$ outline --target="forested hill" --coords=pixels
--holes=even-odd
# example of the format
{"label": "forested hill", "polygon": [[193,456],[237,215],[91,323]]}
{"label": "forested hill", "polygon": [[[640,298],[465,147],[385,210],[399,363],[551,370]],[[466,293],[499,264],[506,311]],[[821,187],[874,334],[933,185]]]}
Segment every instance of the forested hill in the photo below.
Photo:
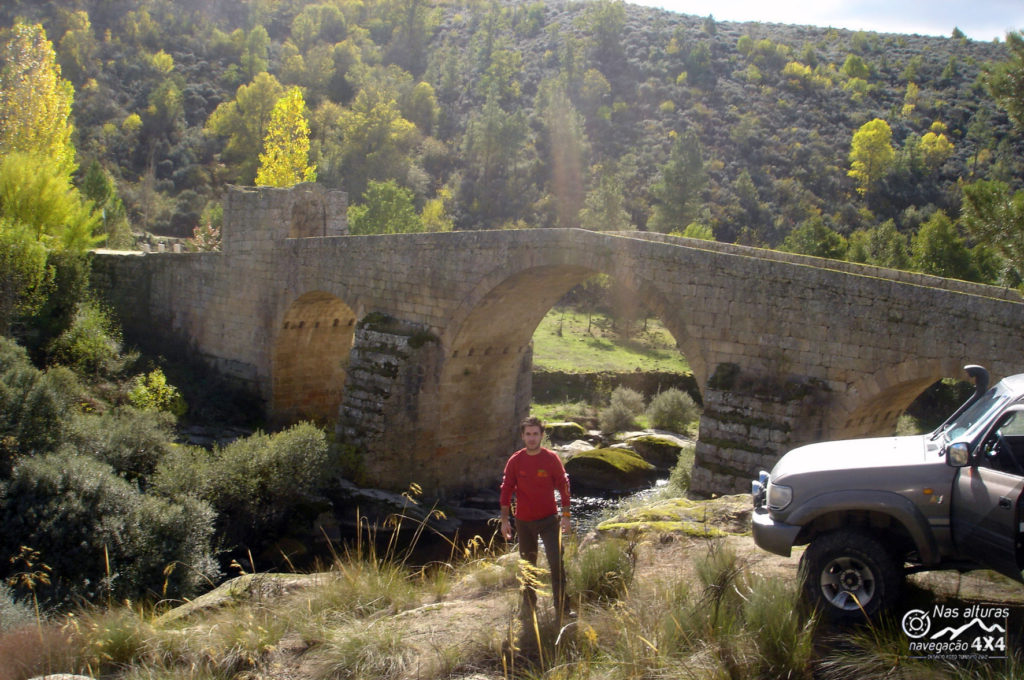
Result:
{"label": "forested hill", "polygon": [[[796,227],[813,225],[819,234],[851,235],[891,220],[903,236],[913,235],[939,209],[955,222],[960,212],[962,183],[991,178],[1019,190],[1024,178],[1024,137],[990,95],[983,76],[986,65],[1010,58],[1006,42],[972,42],[950,27],[951,38],[935,38],[756,23],[729,23],[614,2],[426,2],[422,0],[7,0],[0,8],[0,22],[41,22],[75,91],[73,111],[79,169],[85,192],[101,202],[122,199],[132,230],[190,237],[201,220],[211,220],[226,184],[254,182],[270,110],[291,85],[303,88],[318,182],[349,191],[351,204],[413,199],[415,224],[426,229],[576,226],[669,231],[704,225],[717,240],[778,247]],[[853,135],[876,118],[888,124],[893,154],[886,163],[850,176]],[[108,225],[118,242],[126,240],[124,226]]]}

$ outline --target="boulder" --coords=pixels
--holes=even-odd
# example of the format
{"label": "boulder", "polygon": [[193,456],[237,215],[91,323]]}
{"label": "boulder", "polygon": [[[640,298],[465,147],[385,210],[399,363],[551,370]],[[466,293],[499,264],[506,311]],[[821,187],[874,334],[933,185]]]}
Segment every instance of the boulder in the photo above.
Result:
{"label": "boulder", "polygon": [[676,437],[654,434],[644,434],[628,440],[628,444],[638,455],[661,471],[669,471],[675,466],[684,443]]}
{"label": "boulder", "polygon": [[708,538],[750,534],[752,507],[749,494],[737,494],[718,497],[708,500],[696,500],[684,498],[661,499],[651,503],[631,507],[618,515],[599,524],[597,530],[600,535],[627,536],[641,533],[670,534],[675,533]]}
{"label": "boulder", "polygon": [[324,580],[333,576],[321,574],[298,574],[262,573],[260,574],[245,574],[226,581],[216,588],[163,614],[155,619],[155,625],[161,626],[182,620],[186,620],[194,615],[207,612],[241,602],[254,600],[261,601],[273,596],[285,595],[307,588],[324,584]]}
{"label": "boulder", "polygon": [[565,466],[573,489],[594,492],[626,493],[646,488],[653,484],[658,476],[658,471],[653,466],[631,450],[622,448],[602,448],[578,453],[567,460]]}
{"label": "boulder", "polygon": [[568,421],[564,422],[549,423],[545,425],[545,432],[550,440],[554,442],[568,442],[580,439],[587,435],[587,430],[582,426],[575,422]]}
{"label": "boulder", "polygon": [[584,440],[576,440],[568,444],[557,446],[554,450],[565,460],[583,452],[595,449],[595,446]]}

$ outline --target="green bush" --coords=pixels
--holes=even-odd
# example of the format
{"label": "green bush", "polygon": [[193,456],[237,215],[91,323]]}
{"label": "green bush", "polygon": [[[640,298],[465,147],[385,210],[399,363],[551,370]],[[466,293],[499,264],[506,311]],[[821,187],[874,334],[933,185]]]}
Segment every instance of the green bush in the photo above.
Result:
{"label": "green bush", "polygon": [[628,387],[618,386],[611,392],[609,405],[600,411],[599,424],[602,430],[606,432],[614,432],[637,427],[637,417],[644,412],[645,407],[643,396],[638,392]]}
{"label": "green bush", "polygon": [[52,272],[46,265],[47,251],[31,232],[15,222],[0,215],[0,334],[7,335],[12,320],[19,315],[32,313],[40,307],[45,298],[45,294]]}
{"label": "green bush", "polygon": [[[0,488],[0,556],[16,556],[24,545],[39,553],[38,563],[49,565],[51,584],[36,588],[39,598],[52,604],[108,599],[194,596],[218,574],[210,545],[213,529],[213,513],[206,504],[195,499],[172,500],[145,496],[133,485],[118,477],[109,466],[86,456],[65,452],[25,458],[14,467],[10,478]],[[18,572],[18,564],[0,560],[1,577],[9,577]]]}
{"label": "green bush", "polygon": [[36,362],[41,363],[46,360],[47,349],[56,338],[70,326],[80,303],[87,296],[90,271],[90,261],[86,255],[66,250],[57,251],[50,250],[47,254],[47,267],[52,273],[52,282],[47,288],[45,300],[39,310],[31,316],[19,319],[18,325],[19,335]]}
{"label": "green bush", "polygon": [[79,453],[90,456],[109,465],[119,474],[129,480],[143,483],[155,471],[158,462],[173,448],[173,415],[159,411],[142,411],[129,407],[118,407],[99,414],[81,414],[72,419],[67,429],[66,446]]}
{"label": "green bush", "polygon": [[55,367],[43,373],[33,366],[25,349],[9,338],[0,337],[0,476],[5,474],[16,459],[22,455],[52,451],[63,439],[68,417],[80,393],[80,387],[74,375],[67,368]]}
{"label": "green bush", "polygon": [[178,497],[192,493],[209,502],[220,514],[218,520],[228,543],[238,542],[248,544],[283,530],[287,521],[302,516],[303,509],[321,502],[320,492],[334,475],[329,469],[328,442],[324,432],[311,423],[301,423],[276,434],[256,433],[210,452],[199,449],[181,449],[168,456],[158,465],[152,481],[152,491],[170,497]]}
{"label": "green bush", "polygon": [[695,445],[690,443],[683,446],[680,451],[678,459],[671,471],[668,481],[660,492],[663,497],[680,497],[685,496],[689,489],[695,453]]}
{"label": "green bush", "polygon": [[685,433],[688,427],[699,415],[698,407],[691,396],[687,393],[676,388],[670,388],[659,393],[652,399],[647,411],[650,426],[679,433]]}
{"label": "green bush", "polygon": [[113,376],[123,368],[123,359],[121,353],[121,333],[108,311],[96,303],[85,301],[78,304],[67,328],[56,337],[49,347],[49,353],[52,359],[73,369],[80,374],[96,376]]}
{"label": "green bush", "polygon": [[132,381],[132,385],[128,395],[128,400],[131,405],[140,410],[161,411],[169,413],[177,417],[184,416],[187,411],[187,404],[179,391],[175,386],[168,383],[165,375],[160,369],[156,369],[147,374],[136,376]]}

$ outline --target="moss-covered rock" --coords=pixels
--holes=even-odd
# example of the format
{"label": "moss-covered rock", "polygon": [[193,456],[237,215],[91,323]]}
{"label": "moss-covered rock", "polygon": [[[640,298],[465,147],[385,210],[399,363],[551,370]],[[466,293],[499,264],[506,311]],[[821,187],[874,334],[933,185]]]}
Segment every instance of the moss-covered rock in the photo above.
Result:
{"label": "moss-covered rock", "polygon": [[658,470],[633,451],[623,448],[601,448],[579,453],[568,459],[565,464],[573,488],[594,492],[627,492],[642,489],[651,486],[658,476]]}
{"label": "moss-covered rock", "polygon": [[675,437],[656,435],[645,435],[631,439],[627,442],[633,450],[645,460],[660,470],[665,471],[671,470],[678,460],[683,443]]}
{"label": "moss-covered rock", "polygon": [[584,438],[587,433],[586,429],[581,425],[575,422],[564,422],[548,423],[545,427],[545,432],[550,440],[554,442],[569,442]]}
{"label": "moss-covered rock", "polygon": [[626,535],[640,533],[677,533],[706,537],[720,537],[730,535],[749,535],[752,507],[749,494],[734,494],[707,500],[695,500],[680,498],[660,500],[647,505],[631,508],[613,518],[600,523],[597,528],[599,532],[612,535]]}

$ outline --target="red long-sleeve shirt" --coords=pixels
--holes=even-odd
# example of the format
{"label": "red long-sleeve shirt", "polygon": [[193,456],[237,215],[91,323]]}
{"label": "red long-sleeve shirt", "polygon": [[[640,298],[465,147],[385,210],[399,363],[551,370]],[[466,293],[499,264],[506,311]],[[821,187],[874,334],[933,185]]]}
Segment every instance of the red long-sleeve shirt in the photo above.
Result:
{"label": "red long-sleeve shirt", "polygon": [[511,456],[505,466],[501,488],[500,503],[502,507],[511,505],[512,497],[516,498],[515,518],[524,521],[533,521],[557,514],[557,507],[554,492],[558,491],[563,509],[568,511],[570,504],[569,481],[562,463],[558,455],[543,447],[536,455],[529,455],[525,448],[518,451]]}

